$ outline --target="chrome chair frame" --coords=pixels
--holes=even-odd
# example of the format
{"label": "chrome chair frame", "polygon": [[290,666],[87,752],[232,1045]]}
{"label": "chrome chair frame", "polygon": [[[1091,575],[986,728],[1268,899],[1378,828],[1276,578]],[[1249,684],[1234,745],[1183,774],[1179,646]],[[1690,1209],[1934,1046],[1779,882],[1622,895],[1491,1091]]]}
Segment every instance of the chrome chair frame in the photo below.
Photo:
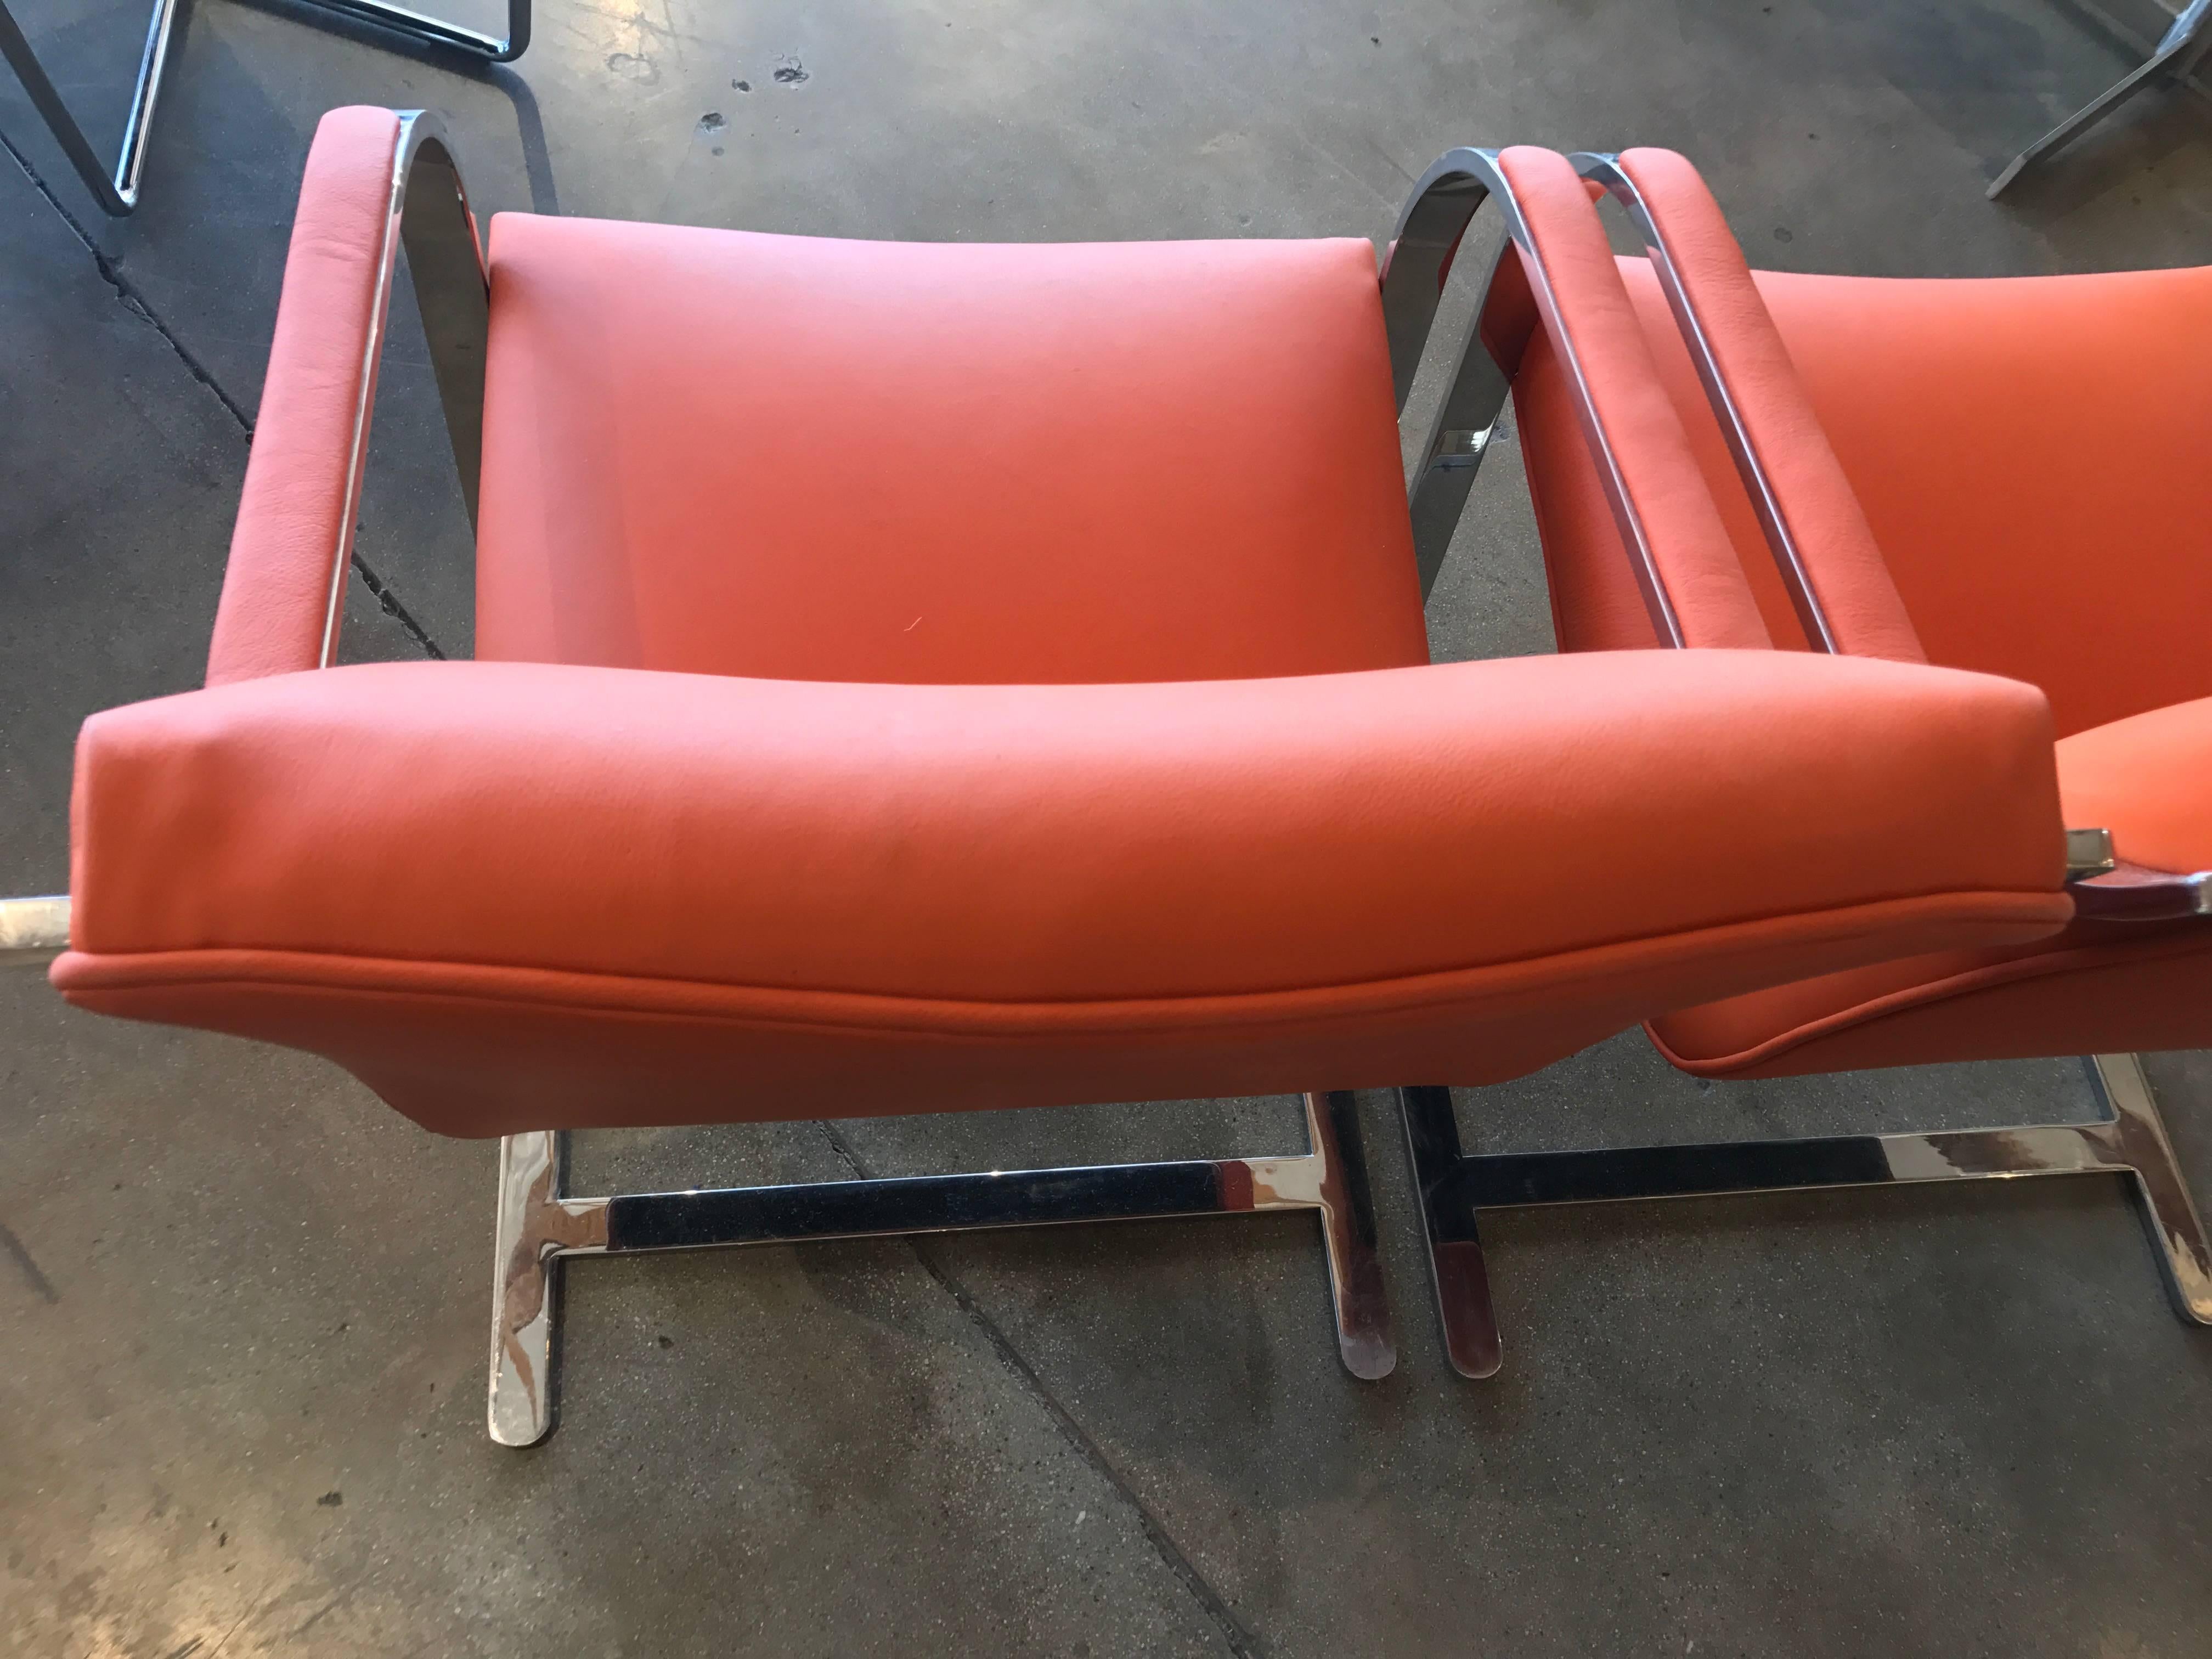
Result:
{"label": "chrome chair frame", "polygon": [[[1377,1380],[1394,1370],[1395,1356],[1353,1096],[1335,1092],[1303,1097],[1309,1151],[1296,1154],[575,1197],[562,1191],[568,1132],[539,1132],[504,1137],[500,1153],[487,1415],[491,1438],[506,1446],[532,1445],[552,1429],[560,1264],[571,1257],[1085,1222],[1307,1211],[1320,1219],[1340,1358],[1353,1376]],[[396,261],[404,247],[472,525],[477,514],[489,287],[477,227],[441,125],[432,113],[402,111],[361,386],[350,435],[346,507],[333,549],[320,661],[333,659]],[[44,963],[69,945],[69,898],[0,899],[0,962]]]}
{"label": "chrome chair frame", "polygon": [[[1409,1085],[1397,1091],[1447,1356],[1461,1375],[1481,1379],[1500,1369],[1502,1347],[1478,1225],[1486,1209],[1856,1186],[2096,1173],[2128,1176],[2176,1311],[2196,1324],[2212,1324],[2212,1249],[2177,1163],[2150,1085],[2135,1054],[2104,1054],[2085,1062],[2112,1117],[2087,1121],[1960,1130],[1505,1154],[1466,1152],[1448,1087]],[[1508,247],[1519,251],[1538,307],[1571,366],[1571,343],[1554,324],[1549,288],[1488,152],[1454,152],[1424,176],[1405,212],[1389,270],[1405,269],[1407,285],[1395,297],[1386,272],[1385,305],[1401,409],[1454,252],[1485,190],[1507,208]],[[1644,245],[1808,637],[1821,650],[1837,648],[1778,493],[1771,485],[1701,320],[1641,195],[1612,155],[1588,153],[1571,157],[1580,176],[1601,185],[1626,209]],[[1510,384],[1480,340],[1480,325],[1497,274],[1492,268],[1460,349],[1457,366],[1411,489],[1424,592],[1433,581]],[[2105,830],[2069,830],[2069,888],[2081,913],[2112,921],[2205,915],[2212,872],[2176,877],[2118,864]],[[1617,488],[1612,455],[1583,392],[1577,407],[1661,639],[1680,645],[1662,578]],[[1490,156],[1488,169],[1457,158]]]}
{"label": "chrome chair frame", "polygon": [[[9,11],[6,0],[0,0],[0,56],[8,59],[51,132],[102,211],[117,218],[131,214],[138,204],[151,125],[163,82],[174,27],[184,0],[155,0],[118,155],[112,173],[100,160],[65,105]],[[507,0],[507,33],[504,40],[449,23],[382,0],[294,0],[294,3],[386,28],[421,44],[449,49],[487,63],[512,63],[527,49],[531,36],[531,0]]]}

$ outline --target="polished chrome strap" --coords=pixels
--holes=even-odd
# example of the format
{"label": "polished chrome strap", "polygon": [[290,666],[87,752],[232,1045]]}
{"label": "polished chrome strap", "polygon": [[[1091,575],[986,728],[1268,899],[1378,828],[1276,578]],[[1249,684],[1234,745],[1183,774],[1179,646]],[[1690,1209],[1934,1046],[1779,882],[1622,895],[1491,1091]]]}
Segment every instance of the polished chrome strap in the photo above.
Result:
{"label": "polished chrome strap", "polygon": [[[1401,410],[1411,391],[1446,280],[1468,223],[1485,201],[1496,201],[1511,246],[1517,251],[1540,317],[1558,353],[1576,413],[1659,641],[1679,647],[1685,639],[1646,530],[1626,490],[1617,455],[1595,404],[1577,349],[1560,315],[1553,284],[1494,149],[1456,149],[1443,155],[1420,178],[1401,215],[1382,273],[1382,301],[1396,396]],[[1498,275],[1494,265],[1456,356],[1452,381],[1423,447],[1409,496],[1423,594],[1431,589],[1510,382],[1480,340],[1480,325]]]}
{"label": "polished chrome strap", "polygon": [[347,458],[343,505],[331,569],[318,662],[324,667],[334,662],[368,453],[379,371],[388,328],[391,292],[398,253],[404,245],[471,526],[475,525],[481,464],[483,391],[489,325],[489,276],[476,225],[441,120],[431,112],[397,111],[398,124]]}

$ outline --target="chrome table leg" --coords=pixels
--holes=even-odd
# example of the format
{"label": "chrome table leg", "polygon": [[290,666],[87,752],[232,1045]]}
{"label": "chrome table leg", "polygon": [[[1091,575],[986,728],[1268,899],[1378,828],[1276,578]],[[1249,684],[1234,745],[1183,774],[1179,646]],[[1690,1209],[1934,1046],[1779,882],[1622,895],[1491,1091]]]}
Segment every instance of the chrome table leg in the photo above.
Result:
{"label": "chrome table leg", "polygon": [[2129,1177],[2176,1311],[2193,1323],[2212,1326],[2212,1250],[2164,1128],[2154,1093],[2135,1054],[2106,1054],[2089,1060],[2091,1074],[2114,1115],[2097,1121],[1914,1133],[1856,1135],[1531,1153],[1467,1155],[1461,1147],[1448,1089],[1406,1088],[1400,1096],[1448,1354],[1461,1374],[1480,1378],[1498,1370],[1501,1349],[1476,1223],[1482,1210],[1842,1187],[2102,1173]]}
{"label": "chrome table leg", "polygon": [[1348,1370],[1366,1380],[1389,1375],[1395,1358],[1352,1096],[1308,1094],[1304,1100],[1311,1150],[1303,1156],[1113,1165],[574,1198],[562,1194],[564,1135],[551,1132],[509,1136],[501,1143],[488,1416],[492,1439],[507,1445],[531,1445],[551,1429],[559,1263],[573,1256],[1123,1219],[1310,1210],[1321,1218],[1340,1355]]}
{"label": "chrome table leg", "polygon": [[[9,9],[6,0],[0,0],[0,55],[8,60],[51,132],[104,213],[119,218],[137,208],[155,109],[163,82],[180,0],[157,0],[152,12],[120,150],[111,174],[69,111]],[[381,0],[295,0],[301,5],[374,24],[420,43],[459,52],[483,61],[506,63],[519,58],[530,44],[532,0],[507,0],[507,33],[504,39],[467,29]]]}
{"label": "chrome table leg", "polygon": [[2187,76],[2197,56],[2191,52],[2212,13],[2212,0],[2188,0],[2146,63],[2027,148],[1993,181],[1984,194],[1993,201],[2038,159],[2070,142],[2073,138],[2172,70],[2178,79]]}

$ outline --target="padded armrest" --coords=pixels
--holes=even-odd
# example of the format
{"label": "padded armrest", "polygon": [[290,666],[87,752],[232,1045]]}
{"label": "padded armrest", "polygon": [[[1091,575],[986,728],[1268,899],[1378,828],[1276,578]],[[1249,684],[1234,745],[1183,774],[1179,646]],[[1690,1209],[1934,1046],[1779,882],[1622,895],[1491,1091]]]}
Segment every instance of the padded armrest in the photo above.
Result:
{"label": "padded armrest", "polygon": [[1684,646],[1765,649],[1772,642],[1656,364],[1589,191],[1563,155],[1522,145],[1499,152],[1498,167],[1511,186],[1568,337],[1553,343],[1568,374],[1582,382],[1607,442],[1592,445],[1593,459],[1644,526],[1656,575],[1667,595]]}
{"label": "padded armrest", "polygon": [[[1839,652],[1919,663],[1927,659],[1856,495],[1844,475],[1721,210],[1692,165],[1678,153],[1636,148],[1620,154],[1616,163],[1638,195],[1661,239],[1694,326],[1710,353],[1729,406],[1715,411],[1725,431],[1732,421],[1801,561],[1804,576]],[[1746,479],[1757,501],[1758,483]]]}
{"label": "padded armrest", "polygon": [[210,685],[318,666],[354,466],[353,441],[366,375],[373,389],[374,366],[367,361],[390,216],[399,118],[391,109],[351,106],[324,115],[307,161],[284,270],[283,291],[211,645],[207,681]]}
{"label": "padded armrest", "polygon": [[[486,1133],[519,1127],[1378,1085],[1432,1075],[1474,1082],[1540,1065],[1656,1010],[1898,953],[2041,937],[2069,917],[2048,708],[2033,687],[1952,671],[1784,653],[1611,653],[1273,680],[1091,686],[921,687],[760,681],[526,664],[386,664],[256,680],[100,714],[83,729],[74,800],[73,944],[53,981],[80,1005],[271,1037],[333,1054],[432,1127]],[[730,1041],[677,1064],[628,1015],[720,1023]],[[533,1082],[528,1063],[559,1031],[602,1028]],[[733,1073],[783,1097],[732,1105]]]}

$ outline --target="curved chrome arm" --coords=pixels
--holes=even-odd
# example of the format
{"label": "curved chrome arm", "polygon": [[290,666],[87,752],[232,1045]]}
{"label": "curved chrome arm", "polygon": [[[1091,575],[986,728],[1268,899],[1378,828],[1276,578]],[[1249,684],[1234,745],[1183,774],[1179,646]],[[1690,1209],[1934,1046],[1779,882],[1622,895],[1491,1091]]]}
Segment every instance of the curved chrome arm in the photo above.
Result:
{"label": "curved chrome arm", "polygon": [[1639,190],[1613,154],[1579,153],[1569,158],[1580,176],[1603,187],[1625,209],[1645,245],[1646,252],[1719,425],[1808,641],[1817,649],[1833,653],[1840,649],[1817,596],[1778,493],[1771,485],[1696,307],[1681,283],[1676,264]]}
{"label": "curved chrome arm", "polygon": [[[1445,153],[1419,179],[1402,212],[1382,276],[1382,307],[1399,404],[1403,410],[1447,276],[1468,224],[1485,201],[1495,199],[1542,321],[1564,368],[1577,415],[1659,641],[1678,647],[1685,640],[1645,529],[1626,491],[1615,453],[1598,415],[1574,340],[1561,319],[1552,280],[1494,149],[1460,149]],[[1425,596],[1432,585],[1511,380],[1480,341],[1480,327],[1498,272],[1494,265],[1460,349],[1452,382],[1424,448],[1409,501],[1416,532],[1416,552]]]}
{"label": "curved chrome arm", "polygon": [[482,412],[489,318],[489,280],[483,254],[457,165],[440,119],[428,111],[401,111],[363,363],[348,456],[344,502],[332,568],[319,659],[325,667],[334,660],[380,362],[388,323],[392,281],[399,251],[404,246],[471,525],[476,524],[482,444]]}

